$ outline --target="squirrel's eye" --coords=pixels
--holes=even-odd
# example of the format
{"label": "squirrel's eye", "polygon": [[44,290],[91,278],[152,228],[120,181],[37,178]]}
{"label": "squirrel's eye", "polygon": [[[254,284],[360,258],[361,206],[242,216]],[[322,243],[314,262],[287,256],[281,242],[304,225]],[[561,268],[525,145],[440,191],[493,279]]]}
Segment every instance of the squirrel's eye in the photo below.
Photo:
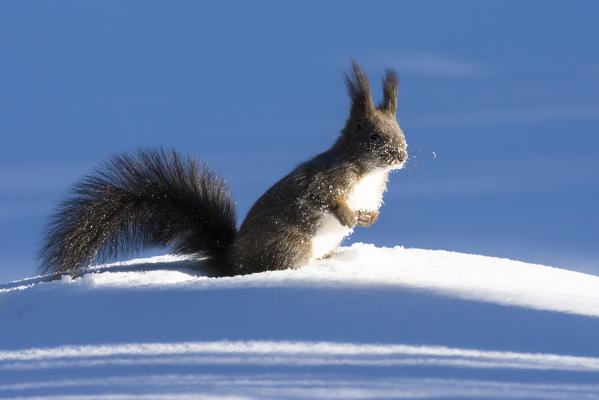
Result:
{"label": "squirrel's eye", "polygon": [[370,137],[371,141],[376,142],[378,142],[380,139],[380,135],[376,133],[372,133]]}
{"label": "squirrel's eye", "polygon": [[356,125],[356,131],[360,131],[362,128],[362,124],[358,122]]}

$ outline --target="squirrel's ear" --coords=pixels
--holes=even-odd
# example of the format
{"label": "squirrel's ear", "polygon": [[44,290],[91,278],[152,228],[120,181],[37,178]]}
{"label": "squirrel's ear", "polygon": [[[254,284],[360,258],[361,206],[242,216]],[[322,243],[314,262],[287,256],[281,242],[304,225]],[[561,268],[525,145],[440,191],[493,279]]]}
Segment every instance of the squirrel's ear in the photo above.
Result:
{"label": "squirrel's ear", "polygon": [[356,62],[352,60],[352,76],[346,75],[346,82],[349,95],[352,103],[351,108],[351,115],[364,114],[369,112],[374,108],[371,95],[370,87],[366,73],[362,71]]}
{"label": "squirrel's ear", "polygon": [[394,70],[388,69],[385,76],[383,80],[383,99],[380,105],[379,104],[379,109],[385,110],[390,112],[395,115],[397,111],[398,82],[398,78],[396,73]]}

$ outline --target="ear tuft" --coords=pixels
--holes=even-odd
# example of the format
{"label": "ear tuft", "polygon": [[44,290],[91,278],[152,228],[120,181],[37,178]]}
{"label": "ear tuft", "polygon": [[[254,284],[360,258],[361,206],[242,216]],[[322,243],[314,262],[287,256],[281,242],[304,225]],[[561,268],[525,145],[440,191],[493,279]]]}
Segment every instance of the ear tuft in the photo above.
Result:
{"label": "ear tuft", "polygon": [[352,76],[345,75],[348,93],[352,103],[351,108],[351,114],[354,115],[357,113],[366,113],[374,107],[372,101],[370,87],[366,73],[362,71],[356,62],[352,59]]}
{"label": "ear tuft", "polygon": [[397,111],[398,84],[398,78],[397,74],[394,70],[388,69],[385,76],[383,80],[383,99],[378,108],[382,110],[388,111],[395,115]]}

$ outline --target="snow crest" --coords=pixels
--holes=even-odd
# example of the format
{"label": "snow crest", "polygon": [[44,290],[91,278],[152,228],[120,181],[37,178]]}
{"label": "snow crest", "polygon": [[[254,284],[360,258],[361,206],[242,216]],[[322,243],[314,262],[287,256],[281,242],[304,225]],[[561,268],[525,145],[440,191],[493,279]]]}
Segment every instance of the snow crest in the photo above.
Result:
{"label": "snow crest", "polygon": [[[250,275],[224,278],[211,278],[196,275],[188,269],[177,270],[179,263],[187,261],[185,257],[161,256],[113,264],[115,268],[95,267],[103,273],[90,273],[74,280],[69,277],[63,277],[59,284],[69,283],[82,287],[116,287],[127,288],[179,286],[194,289],[244,287],[373,287],[377,286],[420,289],[448,296],[507,305],[599,317],[599,276],[507,259],[439,250],[410,249],[399,246],[392,248],[380,248],[370,244],[357,243],[349,247],[342,247],[329,259],[317,260],[298,270],[269,271]],[[36,285],[26,280],[0,286],[0,293],[31,290]],[[120,270],[124,266],[134,266],[126,270]],[[158,265],[153,270],[144,267]],[[145,266],[136,271],[135,265]]]}

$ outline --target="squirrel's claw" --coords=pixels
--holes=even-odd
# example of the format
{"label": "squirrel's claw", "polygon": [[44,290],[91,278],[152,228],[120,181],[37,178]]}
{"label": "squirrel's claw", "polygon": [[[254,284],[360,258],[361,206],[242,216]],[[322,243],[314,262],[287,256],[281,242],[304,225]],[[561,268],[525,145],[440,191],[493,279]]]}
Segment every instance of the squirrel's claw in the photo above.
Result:
{"label": "squirrel's claw", "polygon": [[367,227],[372,225],[376,220],[378,218],[379,212],[377,211],[370,211],[362,210],[357,212],[357,219],[356,224],[359,226]]}

